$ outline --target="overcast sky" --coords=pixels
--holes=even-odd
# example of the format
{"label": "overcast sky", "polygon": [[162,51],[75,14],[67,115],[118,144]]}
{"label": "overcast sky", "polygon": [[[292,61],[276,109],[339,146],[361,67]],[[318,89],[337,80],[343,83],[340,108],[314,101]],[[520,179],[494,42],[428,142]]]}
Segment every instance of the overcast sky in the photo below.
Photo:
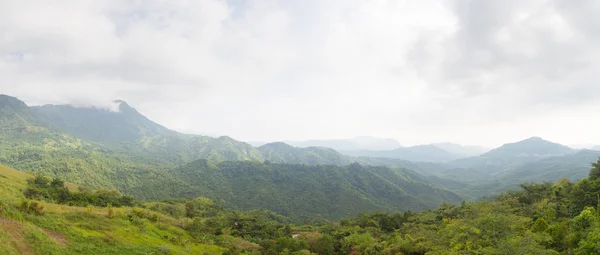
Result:
{"label": "overcast sky", "polygon": [[18,97],[29,104],[64,103],[110,107],[110,100],[122,99],[156,122],[182,132],[232,136],[238,140],[259,141],[346,138],[362,135],[394,138],[404,145],[446,141],[491,146],[535,136],[567,144],[600,144],[600,0],[458,0],[454,1],[404,0],[234,0],[94,1],[0,0],[0,92]]}

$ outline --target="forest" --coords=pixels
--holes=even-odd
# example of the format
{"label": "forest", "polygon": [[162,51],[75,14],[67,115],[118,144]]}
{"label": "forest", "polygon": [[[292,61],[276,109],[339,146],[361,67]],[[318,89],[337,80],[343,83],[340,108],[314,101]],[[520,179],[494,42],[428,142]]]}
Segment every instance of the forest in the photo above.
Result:
{"label": "forest", "polygon": [[[26,236],[28,241],[40,243],[38,254],[77,254],[82,245],[92,245],[97,254],[108,254],[112,251],[118,251],[122,254],[143,254],[141,250],[131,249],[128,239],[111,233],[115,230],[114,224],[121,224],[118,228],[135,228],[138,235],[151,237],[157,235],[151,229],[157,227],[164,230],[160,246],[147,245],[143,250],[153,250],[165,254],[183,254],[195,247],[214,251],[205,254],[441,254],[599,254],[600,232],[600,213],[598,209],[600,193],[600,160],[593,163],[588,176],[576,182],[564,178],[554,182],[520,184],[520,189],[508,191],[486,201],[472,202],[464,201],[458,204],[445,203],[435,209],[418,212],[389,213],[377,211],[344,218],[338,221],[300,221],[266,210],[239,211],[225,208],[217,202],[201,197],[189,200],[175,199],[159,201],[135,201],[119,204],[123,208],[114,208],[111,203],[117,204],[124,198],[117,196],[107,198],[102,191],[87,191],[87,196],[77,196],[75,191],[69,199],[61,198],[69,188],[61,180],[29,175],[2,167],[3,192],[0,209],[3,218],[22,222],[31,228],[50,229],[65,239],[66,244],[44,241],[47,237]],[[113,235],[111,241],[91,244],[92,238],[77,244],[68,241],[80,238],[82,226],[89,233]],[[10,243],[0,245],[0,251],[17,254]],[[10,236],[10,229],[0,228],[0,236]],[[86,207],[80,206],[87,201],[103,201],[93,204],[88,202]],[[77,220],[92,221],[87,226]],[[45,195],[31,197],[31,192]],[[22,189],[10,189],[21,185]]]}

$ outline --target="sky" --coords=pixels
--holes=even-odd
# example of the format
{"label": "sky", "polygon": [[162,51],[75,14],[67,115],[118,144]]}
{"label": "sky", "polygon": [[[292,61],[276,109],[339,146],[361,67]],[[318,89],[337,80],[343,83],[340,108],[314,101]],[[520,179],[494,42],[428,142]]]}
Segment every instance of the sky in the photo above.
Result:
{"label": "sky", "polygon": [[265,141],[344,138],[363,136],[394,138],[404,145],[445,142],[494,146],[535,136],[570,145],[600,144],[600,46],[600,1],[582,0],[442,0],[302,0],[105,0],[101,1],[73,0],[1,0],[0,8],[0,93],[16,96],[30,105],[49,104],[71,104],[84,107],[114,107],[111,100],[122,99],[151,119],[172,129],[188,133],[223,135],[246,141]]}

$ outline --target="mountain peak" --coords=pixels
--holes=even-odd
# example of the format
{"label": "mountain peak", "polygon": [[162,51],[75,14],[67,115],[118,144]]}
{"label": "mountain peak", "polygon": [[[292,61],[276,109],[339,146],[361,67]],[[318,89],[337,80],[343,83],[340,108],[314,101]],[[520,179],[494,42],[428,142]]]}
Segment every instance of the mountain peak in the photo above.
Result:
{"label": "mountain peak", "polygon": [[0,108],[6,108],[8,107],[16,110],[19,109],[27,108],[27,106],[24,102],[20,100],[15,97],[9,96],[4,94],[0,94]]}
{"label": "mountain peak", "polygon": [[265,148],[280,149],[290,149],[294,148],[294,147],[286,143],[282,142],[271,142],[273,143],[268,143],[261,146],[258,148],[267,149]]}
{"label": "mountain peak", "polygon": [[540,137],[536,136],[532,136],[534,137],[531,137],[523,141],[546,141]]}
{"label": "mountain peak", "polygon": [[123,100],[114,100],[113,102],[117,104],[118,104],[118,108],[119,112],[128,113],[126,112],[135,113],[139,113],[125,101]]}
{"label": "mountain peak", "polygon": [[571,153],[574,151],[572,148],[560,144],[545,140],[540,137],[534,137],[536,136],[520,141],[512,143],[508,143],[503,145],[502,146],[482,155],[482,156],[493,157],[522,157],[533,156],[537,157],[544,156],[552,156],[563,155]]}

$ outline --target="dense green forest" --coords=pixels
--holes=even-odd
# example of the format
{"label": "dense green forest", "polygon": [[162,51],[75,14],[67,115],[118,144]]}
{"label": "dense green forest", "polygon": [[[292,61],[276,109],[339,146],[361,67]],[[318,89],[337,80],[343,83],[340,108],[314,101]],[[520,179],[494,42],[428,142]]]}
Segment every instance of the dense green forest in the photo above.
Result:
{"label": "dense green forest", "polygon": [[443,202],[461,202],[460,196],[436,186],[425,183],[427,179],[409,170],[384,167],[365,166],[355,163],[345,167],[332,165],[316,166],[251,162],[223,162],[216,165],[207,160],[200,160],[169,171],[169,175],[188,184],[184,186],[175,186],[170,183],[157,180],[151,184],[124,191],[134,194],[156,191],[169,192],[172,198],[188,198],[202,195],[217,201],[230,208],[245,209],[266,209],[297,218],[320,219],[337,219],[360,212],[373,210],[394,211],[421,210],[434,207]]}
{"label": "dense green forest", "polygon": [[[321,221],[317,223],[297,222],[284,216],[264,210],[238,211],[225,209],[218,203],[202,197],[189,200],[166,200],[158,202],[135,202],[136,207],[118,208],[108,207],[81,207],[53,204],[58,201],[53,193],[60,194],[66,186],[57,179],[52,180],[31,176],[0,167],[2,193],[0,203],[0,238],[4,241],[0,245],[3,254],[78,254],[84,251],[96,254],[198,254],[369,254],[373,255],[406,254],[600,254],[600,214],[598,210],[600,191],[600,160],[592,164],[589,176],[577,182],[562,179],[556,182],[522,184],[519,189],[506,192],[487,201],[444,204],[435,209],[418,212],[391,213],[380,212],[364,213],[334,221]],[[40,188],[40,181],[44,187],[51,187],[48,191],[49,196],[37,201],[26,200],[22,193],[29,188]]]}

